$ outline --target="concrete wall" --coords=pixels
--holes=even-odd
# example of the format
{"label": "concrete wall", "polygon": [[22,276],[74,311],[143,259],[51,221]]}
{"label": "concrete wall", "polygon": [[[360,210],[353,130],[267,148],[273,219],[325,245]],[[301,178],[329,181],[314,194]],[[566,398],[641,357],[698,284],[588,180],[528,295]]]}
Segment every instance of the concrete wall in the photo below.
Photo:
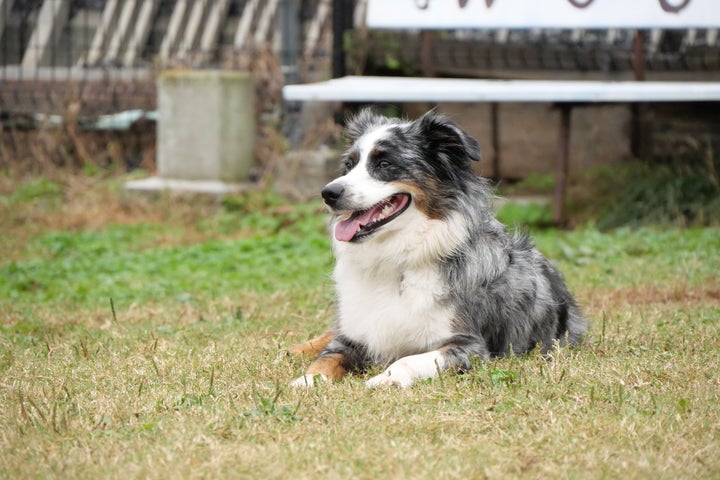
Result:
{"label": "concrete wall", "polygon": [[[532,172],[550,174],[555,172],[558,155],[558,144],[560,113],[549,104],[520,104],[502,103],[499,107],[500,146],[501,154],[501,176],[506,179],[522,179]],[[626,104],[614,105],[594,105],[578,107],[572,110],[570,149],[571,172],[598,165],[605,165],[621,161],[631,156],[630,148],[631,117],[629,108]],[[489,104],[449,104],[439,104],[439,111],[449,116],[480,142],[482,157],[478,172],[484,175],[491,175],[493,152],[491,138],[491,117]],[[408,108],[410,117],[414,118],[426,111],[427,106],[415,106]]]}

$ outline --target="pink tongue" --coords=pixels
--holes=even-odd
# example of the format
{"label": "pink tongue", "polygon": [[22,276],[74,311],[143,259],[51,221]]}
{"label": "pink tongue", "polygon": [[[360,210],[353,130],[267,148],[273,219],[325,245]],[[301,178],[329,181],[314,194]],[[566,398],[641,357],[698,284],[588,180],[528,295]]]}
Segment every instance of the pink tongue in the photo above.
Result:
{"label": "pink tongue", "polygon": [[353,215],[348,219],[338,222],[335,228],[335,238],[339,241],[344,241],[346,242],[351,240],[362,226],[371,223],[371,219],[380,207],[378,206],[369,210],[358,215]]}

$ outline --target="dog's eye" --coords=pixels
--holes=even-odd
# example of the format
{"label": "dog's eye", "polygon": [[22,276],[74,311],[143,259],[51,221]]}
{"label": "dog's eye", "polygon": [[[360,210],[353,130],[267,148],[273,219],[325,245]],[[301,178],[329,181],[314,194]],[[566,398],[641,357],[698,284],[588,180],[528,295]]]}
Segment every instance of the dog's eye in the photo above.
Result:
{"label": "dog's eye", "polygon": [[390,162],[383,160],[378,163],[378,168],[383,169],[385,169],[389,167],[390,166]]}
{"label": "dog's eye", "polygon": [[343,171],[348,172],[352,169],[353,163],[351,160],[347,159],[342,161],[340,165],[340,169]]}

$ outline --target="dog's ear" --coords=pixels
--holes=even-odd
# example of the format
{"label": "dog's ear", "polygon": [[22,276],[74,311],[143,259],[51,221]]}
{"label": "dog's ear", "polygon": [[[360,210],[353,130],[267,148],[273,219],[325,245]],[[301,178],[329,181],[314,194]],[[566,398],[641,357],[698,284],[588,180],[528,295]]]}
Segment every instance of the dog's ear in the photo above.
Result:
{"label": "dog's ear", "polygon": [[463,157],[473,161],[481,161],[480,145],[476,140],[455,124],[442,115],[438,113],[436,109],[432,109],[419,118],[416,122],[424,136],[441,150],[450,155]]}
{"label": "dog's ear", "polygon": [[370,107],[366,107],[347,121],[347,126],[345,130],[346,139],[350,145],[357,140],[370,129],[384,124],[389,122],[387,118],[377,113]]}

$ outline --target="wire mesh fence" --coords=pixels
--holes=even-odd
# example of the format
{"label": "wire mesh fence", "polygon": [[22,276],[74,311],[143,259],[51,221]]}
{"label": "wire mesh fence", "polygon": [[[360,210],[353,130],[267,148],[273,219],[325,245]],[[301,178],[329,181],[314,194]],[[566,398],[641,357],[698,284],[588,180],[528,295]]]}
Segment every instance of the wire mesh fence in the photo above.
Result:
{"label": "wire mesh fence", "polygon": [[[329,0],[152,0],[134,1],[112,0],[0,0],[0,113],[62,114],[70,103],[79,103],[83,115],[90,116],[132,109],[155,109],[155,74],[162,68],[210,68],[233,69],[246,67],[248,53],[259,49],[272,51],[279,56],[296,62],[299,52],[315,53],[329,27]],[[278,27],[280,18],[289,11],[300,24],[303,46],[298,39],[283,43]],[[287,49],[293,50],[292,55],[285,55]]]}
{"label": "wire mesh fence", "polygon": [[[317,0],[0,0],[0,114],[64,114],[70,104],[84,117],[135,109],[151,110],[155,108],[155,74],[162,68],[244,68],[247,64],[247,52],[259,46],[277,56],[283,74],[288,76],[293,68],[312,69],[311,60],[330,57],[332,4],[347,4],[351,10],[354,3]],[[547,75],[549,70],[561,75],[631,75],[633,32],[617,30],[476,30],[437,32],[433,36],[432,61],[437,75],[480,76]],[[716,30],[649,31],[645,47],[646,69],[651,72],[718,78],[720,74],[720,38]],[[420,69],[422,47],[418,33],[383,32],[357,43],[345,42],[349,61],[362,57],[352,72],[363,73],[405,68],[410,72]]]}
{"label": "wire mesh fence", "polygon": [[[278,156],[280,142],[275,138],[280,104],[280,89],[288,70],[281,60],[295,64],[308,58],[322,58],[330,26],[327,0],[0,0],[0,128],[0,168],[31,169],[69,165],[76,168],[116,166],[154,168],[156,77],[164,69],[222,69],[251,71],[254,77],[257,130],[256,147],[257,167],[260,172]],[[280,26],[289,22],[296,21],[297,38],[280,35]]]}

